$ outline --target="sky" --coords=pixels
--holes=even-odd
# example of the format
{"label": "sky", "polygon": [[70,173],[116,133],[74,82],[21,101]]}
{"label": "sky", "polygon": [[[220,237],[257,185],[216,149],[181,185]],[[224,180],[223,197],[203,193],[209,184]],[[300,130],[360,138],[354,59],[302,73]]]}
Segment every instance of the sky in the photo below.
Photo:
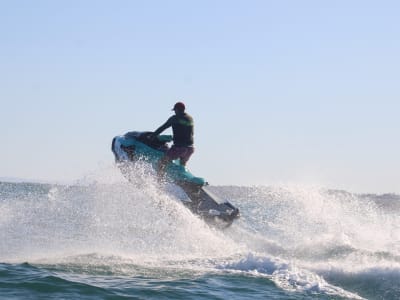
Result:
{"label": "sky", "polygon": [[139,1],[67,0],[0,1],[0,176],[52,181],[76,181],[89,174],[112,165],[114,160],[110,148],[112,138],[128,131],[154,131],[172,115],[171,109],[175,102],[183,101],[195,121],[195,152],[188,164],[189,171],[215,185],[258,185],[305,184],[365,193],[400,193],[400,134],[400,1],[331,1],[205,0],[199,1],[157,0]]}

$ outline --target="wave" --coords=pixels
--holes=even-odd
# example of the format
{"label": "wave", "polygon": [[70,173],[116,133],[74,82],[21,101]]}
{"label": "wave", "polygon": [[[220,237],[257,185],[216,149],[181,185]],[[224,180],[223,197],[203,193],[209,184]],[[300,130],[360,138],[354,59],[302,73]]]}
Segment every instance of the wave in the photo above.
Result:
{"label": "wave", "polygon": [[353,299],[364,299],[356,294],[352,293],[328,283],[320,276],[305,269],[300,268],[294,264],[273,257],[257,256],[250,254],[238,262],[236,262],[227,264],[220,267],[226,270],[234,270],[249,273],[255,276],[266,276],[272,280],[278,286],[286,290],[298,291],[308,293],[313,293],[336,296]]}
{"label": "wave", "polygon": [[359,299],[363,296],[371,300],[384,292],[388,299],[399,297],[400,293],[396,284],[400,279],[400,222],[398,218],[400,197],[394,194],[380,195],[362,195],[327,189],[315,186],[259,186],[249,187],[227,186],[210,187],[220,198],[228,200],[240,208],[242,217],[229,229],[222,231],[211,228],[180,204],[182,196],[173,186],[160,187],[150,169],[139,165],[137,181],[133,184],[127,183],[117,170],[111,167],[95,173],[72,185],[25,183],[0,183],[0,262],[19,264],[27,261],[36,266],[74,270],[79,273],[89,270],[106,274],[123,275],[126,270],[155,269],[159,272],[171,269],[194,273],[237,273],[269,279],[283,290],[309,294],[335,295],[339,297]]}

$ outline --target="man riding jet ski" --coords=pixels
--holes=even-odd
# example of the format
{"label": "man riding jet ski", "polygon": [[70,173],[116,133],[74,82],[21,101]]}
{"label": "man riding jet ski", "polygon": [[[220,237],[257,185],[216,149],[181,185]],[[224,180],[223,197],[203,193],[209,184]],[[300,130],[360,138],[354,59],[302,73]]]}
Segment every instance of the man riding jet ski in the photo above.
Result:
{"label": "man riding jet ski", "polygon": [[[206,183],[204,179],[193,175],[185,169],[185,165],[194,151],[193,142],[193,118],[185,112],[185,104],[177,101],[172,110],[176,113],[153,133],[149,132],[132,132],[120,137],[113,138],[112,149],[114,153],[117,161],[134,161],[141,158],[151,162],[159,176],[166,176],[183,189],[191,201],[184,203],[191,211],[199,215],[210,223],[221,223],[218,225],[229,226],[235,218],[239,217],[239,210],[228,202],[220,203],[204,187]],[[173,137],[160,134],[169,127],[172,127],[173,133]],[[171,148],[167,146],[167,142],[173,140],[173,144]]]}
{"label": "man riding jet ski", "polygon": [[[161,171],[161,176],[165,176],[169,180],[179,186],[187,195],[190,201],[181,201],[194,213],[198,215],[208,223],[220,227],[228,227],[235,219],[239,217],[239,210],[228,202],[219,203],[216,197],[209,192],[206,187],[207,184],[204,178],[194,176],[180,163],[179,159],[166,161]],[[152,132],[129,132],[124,135],[114,137],[112,144],[112,152],[114,153],[115,159],[121,170],[128,179],[135,174],[128,174],[130,169],[124,169],[125,164],[134,163],[135,161],[142,160],[149,162],[155,170],[159,170],[160,164],[170,149],[166,143],[172,141],[172,136],[168,135],[156,135]]]}

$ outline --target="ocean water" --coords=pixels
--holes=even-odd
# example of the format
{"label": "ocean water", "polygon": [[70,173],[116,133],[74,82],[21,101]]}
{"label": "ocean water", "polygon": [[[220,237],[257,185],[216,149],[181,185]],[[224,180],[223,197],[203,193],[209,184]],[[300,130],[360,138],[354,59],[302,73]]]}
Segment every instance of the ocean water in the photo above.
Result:
{"label": "ocean water", "polygon": [[241,209],[241,218],[225,231],[211,228],[185,208],[180,202],[179,191],[172,186],[160,186],[150,173],[142,168],[137,170],[137,181],[132,184],[127,182],[114,167],[108,167],[70,185],[0,182],[0,299],[400,299],[400,196],[392,194],[382,195],[362,195],[310,186],[257,186],[251,187],[225,186],[211,187],[213,192]]}

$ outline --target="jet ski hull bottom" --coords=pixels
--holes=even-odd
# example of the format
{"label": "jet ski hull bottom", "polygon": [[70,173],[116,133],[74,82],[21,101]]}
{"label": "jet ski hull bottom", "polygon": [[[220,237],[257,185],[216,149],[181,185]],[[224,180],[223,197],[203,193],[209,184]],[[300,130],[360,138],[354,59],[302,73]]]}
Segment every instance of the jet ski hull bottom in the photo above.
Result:
{"label": "jet ski hull bottom", "polygon": [[181,184],[177,183],[184,191],[188,196],[191,201],[183,202],[185,206],[189,208],[194,214],[198,215],[208,223],[213,225],[217,227],[224,228],[229,227],[235,219],[239,218],[240,214],[239,209],[233,206],[230,202],[226,201],[222,202],[205,187],[198,186],[185,184]]}

